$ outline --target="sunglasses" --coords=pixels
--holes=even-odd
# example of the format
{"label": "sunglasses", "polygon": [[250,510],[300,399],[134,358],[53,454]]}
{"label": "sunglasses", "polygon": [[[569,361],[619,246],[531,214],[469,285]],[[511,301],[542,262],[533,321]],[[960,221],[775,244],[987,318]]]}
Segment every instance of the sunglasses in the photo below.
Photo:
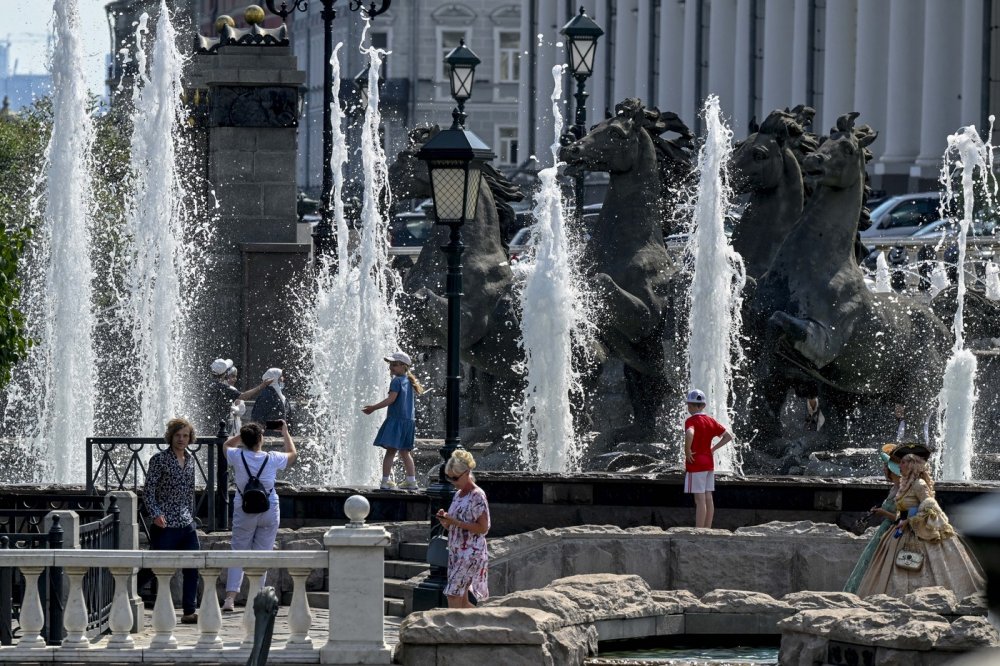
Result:
{"label": "sunglasses", "polygon": [[453,483],[458,481],[459,480],[466,474],[468,470],[457,476],[446,475],[446,477],[449,481]]}

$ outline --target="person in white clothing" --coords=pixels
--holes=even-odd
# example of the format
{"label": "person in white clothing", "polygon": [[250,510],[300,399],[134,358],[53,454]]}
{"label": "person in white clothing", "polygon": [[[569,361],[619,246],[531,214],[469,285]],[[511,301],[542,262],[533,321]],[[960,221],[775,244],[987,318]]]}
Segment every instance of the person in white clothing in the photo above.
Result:
{"label": "person in white clothing", "polygon": [[[261,424],[254,422],[242,426],[240,433],[225,442],[227,461],[233,466],[237,491],[234,501],[232,532],[232,550],[272,550],[280,521],[280,514],[278,498],[274,488],[277,472],[294,463],[297,457],[295,445],[288,431],[287,424],[281,420],[281,431],[284,441],[284,452],[272,452],[262,451],[264,429]],[[269,510],[259,513],[245,513],[242,507],[242,493],[252,473],[256,476],[268,493]],[[235,567],[228,570],[225,600],[222,607],[223,612],[232,612],[243,580],[243,568]]]}

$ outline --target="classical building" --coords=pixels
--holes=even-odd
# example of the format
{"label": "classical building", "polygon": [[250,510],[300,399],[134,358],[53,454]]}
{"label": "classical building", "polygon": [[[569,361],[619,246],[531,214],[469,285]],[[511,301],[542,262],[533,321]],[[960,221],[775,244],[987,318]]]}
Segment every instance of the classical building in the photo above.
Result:
{"label": "classical building", "polygon": [[[760,119],[773,109],[804,103],[817,109],[814,129],[826,133],[839,115],[852,110],[881,134],[872,147],[876,159],[871,169],[875,186],[897,191],[935,188],[947,136],[961,126],[976,124],[985,133],[989,114],[1000,107],[1000,1],[990,0],[586,0],[587,13],[606,31],[599,43],[594,75],[588,82],[589,118],[592,123],[625,97],[635,96],[664,110],[673,110],[693,128],[699,128],[698,109],[707,95],[716,93],[737,137],[744,136],[750,118]],[[549,99],[552,89],[551,66],[567,60],[557,33],[580,4],[545,0],[522,0],[521,40],[534,66],[521,71],[519,136],[525,153],[541,153],[552,140]]]}

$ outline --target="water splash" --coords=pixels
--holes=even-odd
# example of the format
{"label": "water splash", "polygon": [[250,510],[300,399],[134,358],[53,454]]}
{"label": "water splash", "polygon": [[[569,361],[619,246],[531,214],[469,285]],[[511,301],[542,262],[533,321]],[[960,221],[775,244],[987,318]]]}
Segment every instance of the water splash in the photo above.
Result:
{"label": "water splash", "polygon": [[876,268],[875,283],[873,291],[876,293],[888,293],[892,292],[890,271],[887,259],[884,251],[880,251],[877,256],[876,261]]}
{"label": "water splash", "polygon": [[[976,388],[977,360],[972,351],[965,348],[964,329],[964,305],[966,290],[965,264],[968,232],[973,220],[977,190],[986,198],[987,207],[991,202],[992,188],[985,186],[993,163],[992,145],[983,142],[974,126],[968,126],[949,136],[941,172],[941,180],[945,187],[947,200],[955,201],[955,194],[952,190],[952,175],[961,170],[963,214],[959,224],[957,271],[957,304],[953,322],[954,340],[952,355],[947,362],[942,388],[939,396],[938,419],[942,440],[935,457],[939,477],[946,480],[967,480],[972,478],[971,461],[975,450],[974,433],[975,408],[978,396]],[[977,170],[984,182],[976,188],[975,177]]]}
{"label": "water splash", "polygon": [[87,111],[88,98],[82,66],[84,60],[79,37],[81,31],[77,0],[54,1],[54,25],[58,43],[53,53],[52,132],[36,187],[44,192],[42,218],[22,260],[23,301],[28,337],[36,341],[27,358],[15,370],[8,388],[2,428],[5,435],[16,441],[24,453],[8,455],[6,478],[9,482],[48,481],[63,483],[81,483],[84,440],[93,430],[96,375],[93,346],[94,318],[92,300],[91,226],[92,182],[90,158],[94,129]]}
{"label": "water splash", "polygon": [[994,261],[987,261],[985,269],[985,298],[995,301],[1000,301],[1000,267]]}
{"label": "water splash", "polygon": [[[698,169],[700,176],[692,230],[687,248],[693,259],[694,266],[691,287],[691,309],[689,317],[688,368],[691,386],[703,390],[707,398],[707,412],[729,428],[732,422],[730,403],[733,368],[742,362],[743,354],[738,337],[741,326],[742,293],[746,278],[742,259],[732,247],[725,233],[724,224],[732,193],[724,174],[724,166],[730,159],[732,134],[722,119],[718,96],[710,95],[703,107],[707,130],[706,140],[699,152]],[[726,446],[716,452],[716,469],[740,473],[742,464],[739,452],[734,446]]]}
{"label": "water splash", "polygon": [[400,287],[397,274],[389,269],[387,238],[389,221],[381,213],[391,208],[385,155],[379,141],[379,72],[386,52],[373,47],[360,49],[369,56],[369,94],[362,135],[362,158],[366,177],[365,182],[360,243],[351,249],[343,202],[343,171],[348,155],[339,100],[340,70],[338,43],[331,60],[334,70],[334,101],[331,107],[334,131],[334,149],[330,159],[334,174],[333,213],[337,236],[337,265],[322,264],[319,271],[316,300],[307,348],[311,355],[312,373],[309,381],[318,434],[330,439],[329,462],[324,473],[328,484],[372,485],[380,475],[380,449],[371,445],[381,422],[380,415],[366,416],[360,410],[360,405],[378,401],[386,394],[390,378],[382,357],[398,347],[398,316],[393,302]]}
{"label": "water splash", "polygon": [[183,203],[184,192],[177,167],[179,135],[176,131],[184,121],[185,113],[181,104],[183,59],[176,48],[176,36],[165,1],[161,0],[149,72],[142,41],[147,31],[148,16],[143,13],[136,31],[136,57],[138,68],[132,95],[133,105],[131,148],[131,167],[134,189],[127,207],[126,230],[132,243],[127,302],[136,360],[134,365],[136,377],[141,378],[133,387],[139,408],[139,433],[147,436],[159,433],[167,420],[187,412],[183,399],[184,386],[191,385],[183,380],[181,370],[189,346],[186,334],[190,301],[184,297],[184,281],[197,264],[187,253],[184,243],[186,213]]}
{"label": "water splash", "polygon": [[934,263],[931,273],[931,286],[928,293],[932,299],[949,286],[950,282],[947,274],[947,270],[943,262],[938,261]]}
{"label": "water splash", "polygon": [[526,279],[521,293],[522,321],[522,344],[525,354],[526,382],[522,412],[520,442],[522,456],[531,468],[551,472],[569,472],[577,468],[581,452],[579,439],[575,436],[573,416],[570,407],[574,395],[580,396],[582,390],[573,363],[573,349],[585,347],[583,332],[589,318],[585,311],[585,300],[579,286],[583,284],[576,266],[576,257],[568,238],[562,197],[557,177],[560,164],[558,157],[563,121],[560,111],[562,100],[562,65],[552,68],[554,87],[551,99],[555,128],[555,140],[551,147],[554,166],[539,171],[541,187],[534,211],[536,223],[531,239],[534,247],[533,262],[525,269]]}

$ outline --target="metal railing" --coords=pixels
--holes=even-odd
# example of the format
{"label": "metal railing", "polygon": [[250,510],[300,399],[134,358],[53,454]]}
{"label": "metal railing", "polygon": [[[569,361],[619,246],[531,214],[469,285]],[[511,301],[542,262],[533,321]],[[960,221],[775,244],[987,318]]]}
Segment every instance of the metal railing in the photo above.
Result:
{"label": "metal railing", "polygon": [[[113,579],[108,568],[90,568],[83,577],[83,589],[88,614],[87,635],[92,637],[102,633],[108,628],[110,612],[113,599]],[[117,498],[110,496],[107,515],[97,521],[82,525],[79,530],[80,549],[103,551],[120,549],[120,511],[117,505]]]}
{"label": "metal railing", "polygon": [[[169,448],[162,438],[146,437],[88,437],[86,441],[86,489],[89,494],[97,491],[130,490],[141,495],[147,471],[147,462],[152,455]],[[198,527],[210,532],[229,529],[228,465],[223,445],[226,439],[223,427],[217,437],[200,437],[187,447],[195,465],[195,486],[203,491],[196,494],[194,513]],[[148,525],[144,517],[140,517],[141,530],[148,536]]]}
{"label": "metal railing", "polygon": [[[38,581],[40,599],[43,603],[44,612],[42,633],[47,644],[57,644],[61,639],[63,614],[62,597],[62,569],[58,567],[49,567]],[[0,571],[0,645],[11,645],[13,641],[13,622],[20,619],[21,601],[25,594],[25,580],[18,570],[11,566],[1,566]],[[64,531],[58,515],[53,515],[51,528],[47,532],[7,533],[0,536],[0,550],[22,550],[59,549],[63,548]]]}

